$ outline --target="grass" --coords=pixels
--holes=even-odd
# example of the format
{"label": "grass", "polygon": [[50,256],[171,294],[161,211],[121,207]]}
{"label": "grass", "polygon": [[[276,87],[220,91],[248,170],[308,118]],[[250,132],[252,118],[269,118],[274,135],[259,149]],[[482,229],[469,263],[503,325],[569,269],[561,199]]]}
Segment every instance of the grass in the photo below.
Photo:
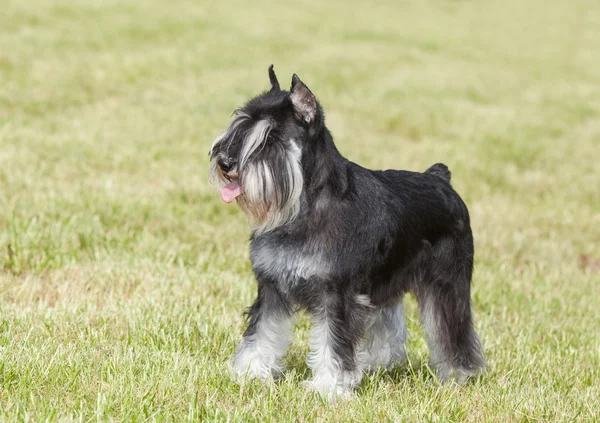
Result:
{"label": "grass", "polygon": [[[600,419],[600,165],[600,11],[590,1],[383,1],[370,5],[344,1],[252,2],[35,0],[27,2],[6,1],[0,15],[0,420],[5,421],[402,421],[596,421]],[[242,309],[251,303],[256,289],[248,261],[246,220],[240,210],[222,203],[207,182],[207,152],[213,138],[224,128],[233,109],[268,85],[267,66],[273,62],[281,82],[297,72],[325,104],[328,124],[343,155],[368,167],[422,170],[440,160],[450,165],[455,186],[470,207],[476,242],[476,267],[472,293],[478,330],[486,349],[490,369],[472,383],[459,389],[440,386],[427,370],[427,353],[414,300],[408,299],[410,362],[406,366],[365,379],[352,400],[330,404],[298,387],[310,375],[303,361],[307,350],[307,318],[301,319],[287,361],[289,370],[279,386],[231,382],[225,365],[243,331]]]}

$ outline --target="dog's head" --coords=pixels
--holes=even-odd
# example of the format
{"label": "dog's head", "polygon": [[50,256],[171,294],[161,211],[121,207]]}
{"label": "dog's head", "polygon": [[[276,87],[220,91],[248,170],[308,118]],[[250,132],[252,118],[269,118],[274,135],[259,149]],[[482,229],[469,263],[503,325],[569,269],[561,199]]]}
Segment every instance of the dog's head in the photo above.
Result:
{"label": "dog's head", "polygon": [[210,151],[211,166],[210,171],[211,182],[218,186],[223,200],[228,203],[235,200],[247,214],[251,225],[257,233],[263,233],[293,220],[299,212],[304,182],[302,166],[302,156],[308,145],[323,126],[323,112],[315,97],[305,84],[294,73],[290,91],[282,90],[271,64],[269,71],[271,89],[250,100],[245,106],[235,111],[234,116],[224,133],[215,139]]}

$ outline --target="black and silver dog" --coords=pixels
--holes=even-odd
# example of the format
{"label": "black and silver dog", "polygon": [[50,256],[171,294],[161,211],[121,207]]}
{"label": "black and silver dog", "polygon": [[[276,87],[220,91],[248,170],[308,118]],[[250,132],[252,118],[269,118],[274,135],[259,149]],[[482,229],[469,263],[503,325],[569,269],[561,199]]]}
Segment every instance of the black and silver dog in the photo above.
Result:
{"label": "black and silver dog", "polygon": [[212,181],[219,185],[222,199],[229,204],[235,199],[249,218],[252,229],[250,257],[258,285],[258,296],[248,312],[249,323],[232,362],[235,371],[242,376],[264,379],[279,376],[283,369],[281,359],[289,345],[292,315],[299,307],[308,310],[314,318],[308,363],[314,377],[305,386],[327,394],[336,394],[349,390],[359,383],[364,372],[405,362],[406,356],[404,346],[407,334],[402,300],[405,293],[412,292],[416,296],[430,351],[431,361],[441,380],[463,381],[483,368],[485,364],[480,341],[473,328],[470,295],[474,248],[467,207],[450,185],[450,172],[444,164],[435,164],[423,173],[396,170],[372,171],[347,160],[339,153],[325,124],[323,110],[313,94],[297,75],[293,76],[290,91],[281,90],[272,66],[268,69],[272,89],[254,98],[236,112],[226,131],[214,141],[210,152]]}

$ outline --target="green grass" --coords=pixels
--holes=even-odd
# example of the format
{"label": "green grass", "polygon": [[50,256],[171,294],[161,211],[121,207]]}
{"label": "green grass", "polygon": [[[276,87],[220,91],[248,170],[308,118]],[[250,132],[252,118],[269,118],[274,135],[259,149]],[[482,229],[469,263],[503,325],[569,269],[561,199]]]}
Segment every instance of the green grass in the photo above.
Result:
{"label": "green grass", "polygon": [[[0,16],[0,420],[5,421],[538,421],[595,421],[600,419],[600,37],[600,9],[591,1],[385,1],[370,5],[354,1],[251,2],[38,0],[25,2],[3,1]],[[476,244],[476,263],[472,294],[478,330],[485,345],[490,369],[472,383],[460,388],[440,386],[427,369],[427,353],[414,300],[408,299],[410,363],[392,372],[365,378],[354,399],[330,404],[298,386],[310,374],[304,363],[307,346],[308,319],[301,318],[287,361],[289,370],[280,385],[237,384],[229,379],[226,363],[243,331],[242,309],[251,303],[256,289],[248,259],[246,218],[236,207],[223,204],[207,181],[207,152],[213,138],[226,126],[233,108],[268,86],[267,67],[274,62],[280,81],[289,81],[294,71],[313,89],[325,107],[328,123],[343,154],[367,167],[421,170],[441,160],[452,168],[454,185],[470,207]]]}

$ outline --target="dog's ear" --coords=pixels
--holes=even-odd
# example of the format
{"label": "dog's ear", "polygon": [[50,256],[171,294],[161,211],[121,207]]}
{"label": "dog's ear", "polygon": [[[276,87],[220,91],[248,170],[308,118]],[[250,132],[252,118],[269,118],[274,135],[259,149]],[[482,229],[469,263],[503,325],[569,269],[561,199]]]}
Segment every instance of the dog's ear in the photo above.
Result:
{"label": "dog's ear", "polygon": [[305,84],[300,79],[295,73],[292,78],[290,93],[290,97],[296,117],[305,123],[309,124],[314,123],[317,116],[318,110],[317,102],[315,97]]}
{"label": "dog's ear", "polygon": [[271,64],[268,70],[270,82],[271,84],[271,90],[280,90],[280,86],[275,73],[274,70],[274,66],[275,65]]}

